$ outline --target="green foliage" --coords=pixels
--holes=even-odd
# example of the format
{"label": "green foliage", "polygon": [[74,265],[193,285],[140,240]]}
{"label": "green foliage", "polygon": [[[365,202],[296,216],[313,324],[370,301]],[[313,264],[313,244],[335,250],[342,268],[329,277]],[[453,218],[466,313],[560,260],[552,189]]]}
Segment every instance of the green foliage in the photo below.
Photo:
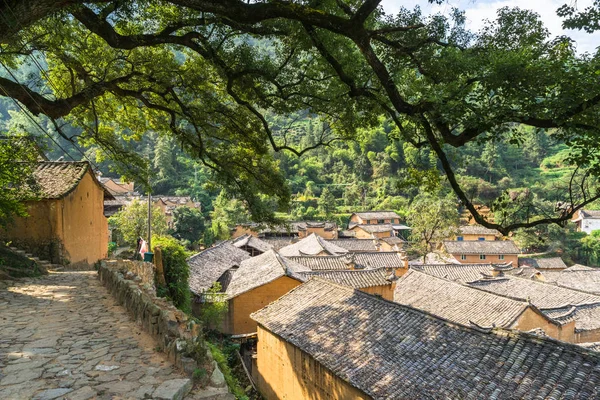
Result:
{"label": "green foliage", "polygon": [[5,138],[0,138],[0,189],[0,227],[5,226],[12,221],[14,216],[18,216],[22,217],[27,215],[26,208],[22,200],[35,199],[37,190],[32,174],[34,162],[36,162],[38,155],[37,147],[33,141],[23,136],[16,136],[12,135]]}
{"label": "green foliage", "polygon": [[232,198],[224,189],[218,196],[213,204],[213,210],[210,215],[212,223],[211,227],[213,238],[220,240],[224,240],[230,238],[230,228],[234,226],[235,224],[249,221],[249,216],[242,202]]}
{"label": "green foliage", "polygon": [[409,209],[408,213],[407,222],[412,228],[410,237],[413,242],[413,250],[424,256],[429,252],[433,250],[433,244],[458,234],[458,222],[457,204],[453,199],[448,197],[440,198],[425,194],[421,194],[415,198]]}
{"label": "green foliage", "polygon": [[204,221],[204,217],[201,211],[195,208],[185,207],[178,207],[173,210],[173,229],[171,233],[175,238],[182,240],[186,240],[192,243],[197,243],[202,236],[205,230]]}
{"label": "green foliage", "polygon": [[111,242],[108,243],[108,255],[111,256],[117,248],[117,243],[111,241]]}
{"label": "green foliage", "polygon": [[[148,218],[148,207],[147,202],[136,199],[108,219],[109,225],[119,231],[125,243],[130,246],[135,247],[138,238],[147,238]],[[162,211],[157,207],[153,207],[151,216],[152,218],[151,228],[153,237],[163,235],[167,232],[167,225],[165,217]]]}
{"label": "green foliage", "polygon": [[215,282],[211,288],[206,292],[204,294],[207,300],[201,308],[199,318],[205,327],[209,329],[218,329],[220,325],[223,321],[228,311],[228,303],[222,291],[221,283]]}
{"label": "green foliage", "polygon": [[[191,293],[189,289],[189,267],[187,263],[188,254],[183,246],[180,245],[175,238],[164,236],[153,238],[153,248],[159,247],[162,252],[162,259],[166,284],[166,291],[175,306],[186,313],[191,313]],[[161,294],[165,292],[161,291]]]}

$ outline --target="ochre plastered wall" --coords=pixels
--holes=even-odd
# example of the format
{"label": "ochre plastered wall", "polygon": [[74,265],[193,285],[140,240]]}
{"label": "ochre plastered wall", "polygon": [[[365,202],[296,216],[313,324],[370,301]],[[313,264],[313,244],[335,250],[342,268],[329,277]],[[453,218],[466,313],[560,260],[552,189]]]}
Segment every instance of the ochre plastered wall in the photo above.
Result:
{"label": "ochre plastered wall", "polygon": [[479,254],[466,254],[466,260],[461,259],[461,254],[452,254],[453,257],[461,263],[466,264],[475,264],[490,263],[501,264],[512,263],[513,267],[518,265],[518,256],[515,254],[510,255],[506,254],[504,255],[504,259],[500,259],[499,255],[493,254],[486,254],[485,260],[481,260]]}
{"label": "ochre plastered wall", "polygon": [[256,237],[258,237],[258,232],[257,232],[253,230],[248,227],[241,225],[237,225],[235,229],[232,234],[232,239],[242,236],[246,234]]}
{"label": "ochre plastered wall", "polygon": [[600,329],[596,329],[594,330],[584,331],[575,333],[575,343],[597,342],[599,342],[600,340]]}
{"label": "ochre plastered wall", "polygon": [[529,331],[538,328],[542,329],[549,337],[568,342],[574,342],[574,324],[570,323],[565,325],[561,325],[553,322],[532,308],[530,307],[524,311],[510,328],[517,329],[523,331]]}
{"label": "ochre plastered wall", "polygon": [[308,354],[265,329],[259,325],[258,332],[257,355],[257,383],[259,390],[266,400],[282,399],[291,400],[323,400],[344,399],[361,400],[372,399],[368,395],[339,378]]}
{"label": "ochre plastered wall", "polygon": [[394,301],[393,294],[395,285],[390,284],[386,285],[375,286],[359,289],[362,291],[369,294],[381,296],[383,298],[387,300]]}
{"label": "ochre plastered wall", "polygon": [[71,264],[83,263],[92,264],[101,259],[106,258],[108,247],[108,225],[107,220],[103,213],[104,192],[96,183],[88,170],[75,190],[62,199],[63,206],[62,213],[62,231],[60,235]]}
{"label": "ochre plastered wall", "polygon": [[371,239],[374,237],[373,236],[377,238],[382,238],[391,237],[392,235],[392,231],[378,232],[374,233],[370,233],[362,229],[359,224],[359,226],[352,227],[351,231],[355,232],[355,237],[358,239]]}
{"label": "ochre plastered wall", "polygon": [[497,240],[497,239],[496,235],[492,234],[458,234],[460,235],[457,235],[462,237],[464,241],[476,241],[480,239],[478,238],[484,238],[486,242],[487,241],[492,241]]}
{"label": "ochre plastered wall", "polygon": [[228,313],[223,325],[223,332],[229,334],[244,334],[256,332],[257,325],[255,321],[250,318],[250,314],[264,307],[282,296],[302,283],[292,278],[285,276],[277,279],[264,285],[242,294],[229,300],[228,305]]}

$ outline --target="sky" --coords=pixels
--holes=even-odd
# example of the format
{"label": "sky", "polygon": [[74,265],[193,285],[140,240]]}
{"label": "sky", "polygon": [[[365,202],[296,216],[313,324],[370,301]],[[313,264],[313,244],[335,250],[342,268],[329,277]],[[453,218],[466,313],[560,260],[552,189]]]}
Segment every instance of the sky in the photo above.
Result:
{"label": "sky", "polygon": [[426,0],[411,1],[401,0],[383,0],[381,4],[387,13],[396,13],[401,6],[411,9],[418,4],[425,15],[439,12],[448,16],[453,7],[466,11],[467,27],[474,32],[482,27],[486,19],[493,20],[496,15],[496,10],[502,7],[518,7],[532,10],[540,15],[546,27],[553,36],[567,35],[577,42],[577,52],[582,53],[587,52],[594,53],[596,47],[600,46],[600,31],[590,35],[583,31],[569,30],[562,30],[562,19],[556,15],[556,10],[564,4],[576,5],[577,9],[582,10],[592,4],[592,0],[447,0],[441,5],[432,5]]}

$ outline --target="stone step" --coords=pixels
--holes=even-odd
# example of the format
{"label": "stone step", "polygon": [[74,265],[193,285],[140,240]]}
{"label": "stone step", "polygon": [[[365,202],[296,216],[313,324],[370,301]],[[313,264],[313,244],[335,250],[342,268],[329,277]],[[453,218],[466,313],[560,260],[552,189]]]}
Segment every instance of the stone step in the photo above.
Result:
{"label": "stone step", "polygon": [[210,387],[204,388],[190,396],[186,399],[193,400],[234,400],[237,398],[233,394],[229,393],[228,388],[216,388],[208,386]]}

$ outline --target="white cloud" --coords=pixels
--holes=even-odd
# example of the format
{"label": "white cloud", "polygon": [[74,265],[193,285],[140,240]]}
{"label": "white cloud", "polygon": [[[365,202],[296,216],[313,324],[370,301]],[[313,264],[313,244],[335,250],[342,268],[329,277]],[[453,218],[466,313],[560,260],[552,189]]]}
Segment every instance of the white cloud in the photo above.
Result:
{"label": "white cloud", "polygon": [[[556,10],[565,3],[570,3],[575,0],[457,0],[449,0],[440,5],[431,4],[425,0],[409,2],[398,0],[383,0],[382,5],[387,13],[396,13],[401,6],[409,8],[419,5],[425,15],[439,12],[448,16],[453,7],[466,11],[467,27],[471,30],[476,31],[482,27],[486,19],[491,20],[495,19],[497,9],[504,7],[518,7],[532,10],[540,15],[546,27],[550,32],[552,36],[567,35],[577,42],[577,48],[580,53],[587,52],[593,53],[600,44],[600,33],[588,34],[582,31],[568,30],[562,30],[562,19],[556,15]],[[578,0],[576,4],[578,9],[582,10],[592,4],[592,0]]]}

